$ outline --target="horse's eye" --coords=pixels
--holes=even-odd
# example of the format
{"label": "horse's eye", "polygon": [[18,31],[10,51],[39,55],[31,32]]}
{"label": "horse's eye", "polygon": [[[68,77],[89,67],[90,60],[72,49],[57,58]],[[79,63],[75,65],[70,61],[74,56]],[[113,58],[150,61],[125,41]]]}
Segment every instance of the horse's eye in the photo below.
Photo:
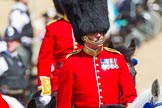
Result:
{"label": "horse's eye", "polygon": [[138,60],[134,58],[133,57],[132,62],[134,66],[138,64]]}

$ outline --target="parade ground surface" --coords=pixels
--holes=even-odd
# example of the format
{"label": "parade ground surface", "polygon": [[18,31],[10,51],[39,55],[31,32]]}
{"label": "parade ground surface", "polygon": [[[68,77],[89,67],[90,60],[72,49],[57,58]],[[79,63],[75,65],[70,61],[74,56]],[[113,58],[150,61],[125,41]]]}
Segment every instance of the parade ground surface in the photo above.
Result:
{"label": "parade ground surface", "polygon": [[[143,43],[141,47],[136,50],[134,57],[137,59],[138,59],[138,65],[135,67],[137,71],[136,86],[138,94],[140,93],[147,88],[151,87],[152,82],[157,78],[159,81],[160,85],[162,85],[162,31],[160,34],[151,40],[148,41]],[[29,6],[32,14],[32,18],[36,18],[42,13],[49,9],[49,8],[53,6],[52,0],[29,0],[30,2]],[[11,9],[13,2],[13,0],[0,0],[0,32],[3,34],[2,30],[3,31],[7,25],[8,22],[7,21],[10,8]]]}
{"label": "parade ground surface", "polygon": [[162,31],[161,33],[151,40],[143,43],[143,45],[138,49],[137,49],[135,54],[134,57],[138,59],[139,64],[135,67],[138,73],[137,72],[136,86],[138,93],[140,93],[147,88],[151,87],[152,82],[157,78],[158,79],[161,86],[162,86]]}

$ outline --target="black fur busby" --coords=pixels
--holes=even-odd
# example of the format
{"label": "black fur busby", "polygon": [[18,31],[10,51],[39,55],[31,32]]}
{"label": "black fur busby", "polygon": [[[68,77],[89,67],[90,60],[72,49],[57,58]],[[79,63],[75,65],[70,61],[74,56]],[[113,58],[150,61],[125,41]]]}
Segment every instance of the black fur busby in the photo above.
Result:
{"label": "black fur busby", "polygon": [[102,32],[106,33],[109,28],[110,24],[109,25],[108,13],[107,0],[61,0],[61,4],[64,11],[73,28],[74,34],[75,37],[79,44],[83,45],[83,41],[82,41],[81,37],[87,34],[88,33]]}
{"label": "black fur busby", "polygon": [[60,0],[53,0],[53,2],[57,12],[60,14],[64,15],[64,13],[62,9],[60,4]]}

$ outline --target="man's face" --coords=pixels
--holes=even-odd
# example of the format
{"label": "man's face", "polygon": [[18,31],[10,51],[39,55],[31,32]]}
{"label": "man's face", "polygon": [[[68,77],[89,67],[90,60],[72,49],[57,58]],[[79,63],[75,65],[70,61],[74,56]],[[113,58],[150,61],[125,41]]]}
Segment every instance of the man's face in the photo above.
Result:
{"label": "man's face", "polygon": [[103,35],[105,34],[102,33],[91,33],[87,34],[87,37],[92,41],[97,42],[102,40],[103,39]]}
{"label": "man's face", "polygon": [[20,43],[18,40],[14,40],[10,41],[7,41],[7,47],[10,52],[13,52],[19,47]]}
{"label": "man's face", "polygon": [[[103,41],[104,35],[103,37],[104,33],[90,33],[86,35],[90,41],[92,41],[98,43],[102,43]],[[99,48],[101,45],[95,45],[85,42],[86,44],[87,45],[93,49]]]}

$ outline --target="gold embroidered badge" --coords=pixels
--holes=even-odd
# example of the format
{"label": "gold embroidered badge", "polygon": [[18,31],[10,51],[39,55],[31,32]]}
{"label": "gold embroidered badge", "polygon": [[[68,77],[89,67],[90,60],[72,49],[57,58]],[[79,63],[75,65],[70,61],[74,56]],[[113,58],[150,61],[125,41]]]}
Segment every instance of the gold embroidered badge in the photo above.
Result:
{"label": "gold embroidered badge", "polygon": [[41,86],[42,90],[41,96],[50,95],[51,93],[51,85],[50,78],[45,76],[41,76],[40,78],[41,82]]}

